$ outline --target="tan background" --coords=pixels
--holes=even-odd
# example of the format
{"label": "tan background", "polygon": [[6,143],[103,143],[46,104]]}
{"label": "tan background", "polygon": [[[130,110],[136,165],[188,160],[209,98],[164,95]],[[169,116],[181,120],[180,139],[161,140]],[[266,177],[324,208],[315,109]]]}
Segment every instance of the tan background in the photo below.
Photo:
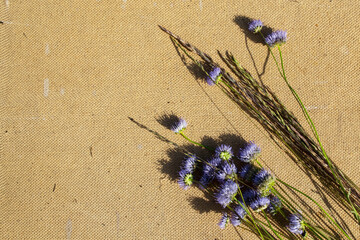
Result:
{"label": "tan background", "polygon": [[[224,133],[238,133],[247,140],[255,140],[263,149],[263,157],[278,176],[312,194],[313,187],[290,160],[282,154],[266,135],[260,130],[217,89],[198,82],[183,64],[168,37],[156,25],[163,25],[220,61],[215,50],[231,50],[245,67],[254,72],[254,66],[246,46],[246,36],[233,20],[236,15],[262,19],[265,24],[274,28],[288,30],[289,40],[284,47],[288,78],[307,106],[329,154],[340,167],[359,184],[359,132],[360,28],[359,17],[360,1],[253,0],[215,1],[204,0],[142,1],[83,0],[79,1],[1,0],[1,21],[5,22],[0,27],[1,53],[0,91],[1,101],[1,238],[8,239],[239,239],[238,233],[232,226],[223,231],[216,226],[220,215],[217,208],[195,207],[192,198],[204,196],[198,189],[182,191],[168,173],[174,173],[179,166],[179,161],[172,163],[167,150],[172,147],[130,121],[128,116],[182,145],[186,142],[168,130],[156,120],[164,114],[173,113],[186,118],[189,123],[188,134],[198,141],[205,135],[215,138]],[[301,114],[289,91],[279,77],[272,61],[268,62],[263,79],[303,123]],[[262,45],[248,40],[248,46],[258,68],[262,70],[267,49]],[[246,231],[239,229],[242,239],[253,239]],[[360,236],[358,227],[353,226],[354,236]],[[168,174],[160,165],[167,161]]]}

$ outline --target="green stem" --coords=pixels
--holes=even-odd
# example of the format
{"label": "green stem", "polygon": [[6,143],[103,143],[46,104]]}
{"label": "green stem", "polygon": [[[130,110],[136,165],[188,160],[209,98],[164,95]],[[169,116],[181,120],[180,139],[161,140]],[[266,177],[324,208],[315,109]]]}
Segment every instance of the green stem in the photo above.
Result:
{"label": "green stem", "polygon": [[324,239],[322,238],[329,240],[333,239],[330,236],[330,238],[320,231],[319,230],[318,228],[312,226],[305,222],[304,225],[307,227],[305,228],[309,230],[315,235],[317,235],[315,236],[319,238],[317,239]]}
{"label": "green stem", "polygon": [[267,222],[268,222],[269,227],[274,233],[278,238],[282,240],[282,237],[278,235],[280,234],[276,233],[278,232],[274,230],[269,220],[265,211],[263,209],[262,211],[263,213]]}
{"label": "green stem", "polygon": [[350,198],[348,193],[345,188],[337,173],[334,171],[334,167],[332,162],[327,155],[319,136],[315,126],[312,120],[300,98],[296,92],[289,83],[286,77],[285,72],[284,64],[281,49],[278,45],[278,49],[281,62],[282,72],[283,72],[282,76],[286,83],[288,87],[299,104],[310,127],[315,137],[318,142],[324,157],[334,177],[340,186],[340,187],[342,191],[349,203],[353,211],[354,216],[358,219],[357,216],[360,216],[359,215]]}
{"label": "green stem", "polygon": [[[274,61],[281,76],[285,81],[290,90],[300,106],[307,121],[310,126],[311,130],[313,133],[318,142],[324,157],[333,175],[340,186],[341,189],[352,209],[353,214],[360,223],[360,219],[359,214],[357,210],[353,204],[351,199],[350,198],[348,193],[343,185],[342,181],[339,178],[338,174],[334,171],[332,162],[331,161],[328,157],[323,146],[321,142],[315,126],[305,107],[300,98],[296,92],[291,86],[287,80],[285,72],[284,63],[281,50],[280,45],[276,46],[278,47],[281,63],[281,68],[280,70],[279,64],[274,55],[270,46],[268,45],[267,44],[268,49],[271,54]],[[265,41],[265,38],[262,33],[261,31],[260,34]]]}
{"label": "green stem", "polygon": [[[267,46],[269,51],[272,56],[273,60],[274,60],[278,70],[281,76],[283,77],[283,75],[279,66],[278,62],[275,57],[272,51],[270,46],[267,44],[265,45]],[[266,44],[265,38],[262,33],[261,31],[259,32],[263,39]]]}
{"label": "green stem", "polygon": [[[251,214],[249,214],[246,206],[245,206],[236,199],[236,201],[241,205],[239,206],[243,207],[248,214],[251,220],[255,227],[261,238],[262,239],[264,240],[264,237],[258,227],[254,219]],[[227,208],[231,210],[233,213],[237,214],[233,208],[232,208],[228,205],[227,204]],[[242,217],[238,215],[240,219]]]}
{"label": "green stem", "polygon": [[180,135],[181,135],[187,140],[192,143],[196,145],[200,146],[207,149],[211,151],[213,151],[215,150],[207,146],[203,145],[200,143],[194,141],[190,139],[181,131],[180,133],[179,131]]}
{"label": "green stem", "polygon": [[337,222],[322,208],[320,204],[319,204],[312,198],[306,194],[301,191],[278,179],[278,183],[279,182],[288,187],[292,189],[306,197],[317,205],[321,210],[336,227],[349,239],[351,239],[350,237],[344,230],[341,226],[339,226]]}

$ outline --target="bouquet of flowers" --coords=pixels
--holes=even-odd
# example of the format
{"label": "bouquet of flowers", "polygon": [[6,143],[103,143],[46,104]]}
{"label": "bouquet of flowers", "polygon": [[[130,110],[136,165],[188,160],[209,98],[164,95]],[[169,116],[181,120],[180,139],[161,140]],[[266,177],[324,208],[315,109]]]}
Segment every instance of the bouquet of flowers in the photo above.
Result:
{"label": "bouquet of flowers", "polygon": [[[174,122],[172,130],[194,144],[210,151],[213,156],[209,159],[204,159],[200,156],[188,152],[179,172],[178,184],[183,188],[187,190],[190,186],[195,185],[213,196],[215,201],[225,209],[218,226],[224,229],[228,222],[237,227],[241,223],[254,232],[262,239],[295,239],[299,237],[313,239],[352,239],[350,231],[343,226],[317,202],[310,196],[280,179],[276,178],[274,174],[262,166],[260,159],[260,147],[252,141],[248,142],[235,154],[231,145],[221,144],[216,147],[207,146],[192,140],[184,134],[188,123],[182,117]],[[299,96],[291,86],[286,76],[281,48],[287,40],[287,32],[282,30],[274,31],[265,36],[262,31],[264,27],[260,20],[252,20],[248,25],[248,30],[254,34],[260,35],[272,57],[281,77],[285,82],[301,108],[315,140],[307,133],[294,115],[286,109],[284,105],[270,88],[259,83],[235,58],[231,53],[219,54],[229,72],[219,64],[214,62],[210,56],[166,29],[160,26],[170,37],[176,48],[181,50],[185,56],[192,60],[206,75],[206,82],[211,86],[216,86],[222,91],[239,107],[256,120],[272,135],[274,140],[283,144],[282,149],[286,148],[292,159],[303,169],[319,179],[325,188],[327,194],[333,198],[338,204],[348,210],[353,217],[354,221],[360,222],[360,189],[336,165],[328,156],[321,142],[314,124]],[[305,210],[289,193],[289,189],[313,203],[327,221],[316,221],[308,212],[314,212],[313,207],[309,206]],[[278,58],[274,55],[278,52]]]}

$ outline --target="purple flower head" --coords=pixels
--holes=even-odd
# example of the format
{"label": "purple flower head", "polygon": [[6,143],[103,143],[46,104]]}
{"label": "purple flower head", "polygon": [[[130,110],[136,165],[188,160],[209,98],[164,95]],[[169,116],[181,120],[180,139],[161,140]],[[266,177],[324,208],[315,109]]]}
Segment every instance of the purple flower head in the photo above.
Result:
{"label": "purple flower head", "polygon": [[204,163],[203,168],[203,174],[199,181],[200,183],[200,188],[203,189],[207,187],[210,182],[214,179],[215,175],[215,168],[220,164],[221,160],[221,159],[214,157],[216,158],[212,158],[208,163]]}
{"label": "purple flower head", "polygon": [[214,179],[215,175],[215,169],[208,165],[204,165],[203,174],[200,179],[199,181],[200,185],[200,188],[203,189],[207,187],[210,182]]}
{"label": "purple flower head", "polygon": [[210,174],[212,173],[204,173],[201,177],[199,181],[200,187],[199,185],[200,189],[205,189],[210,183],[214,179],[214,175],[213,174],[215,173]]}
{"label": "purple flower head", "polygon": [[243,180],[250,181],[254,175],[255,174],[260,170],[254,165],[249,163],[242,167],[238,173],[239,177],[243,179]]}
{"label": "purple flower head", "polygon": [[276,45],[281,45],[287,41],[287,32],[282,30],[278,30],[278,31],[273,32],[266,37],[265,40],[266,44],[272,47]]}
{"label": "purple flower head", "polygon": [[260,32],[263,26],[263,24],[261,20],[254,20],[251,22],[250,23],[248,28],[250,32],[251,30],[251,32],[256,33]]}
{"label": "purple flower head", "polygon": [[249,206],[252,209],[256,212],[259,212],[265,209],[269,206],[270,202],[270,199],[267,197],[258,196],[250,201]]}
{"label": "purple flower head", "polygon": [[219,190],[215,195],[216,201],[220,204],[225,208],[233,199],[236,195],[238,188],[238,187],[237,183],[236,183],[231,180],[228,180],[222,184]]}
{"label": "purple flower head", "polygon": [[221,79],[221,69],[217,67],[215,67],[207,74],[210,76],[207,76],[206,80],[208,84],[208,85],[212,86],[216,84],[219,79],[220,77]]}
{"label": "purple flower head", "polygon": [[260,154],[261,150],[259,146],[254,143],[254,142],[251,141],[247,143],[247,144],[244,148],[240,149],[238,157],[240,161],[245,162],[250,162],[255,159]]}
{"label": "purple flower head", "polygon": [[187,122],[184,120],[186,119],[180,118],[179,121],[172,126],[171,130],[176,133],[181,133],[187,126]]}
{"label": "purple flower head", "polygon": [[213,157],[209,162],[210,165],[214,168],[218,167],[219,165],[222,161],[219,157]]}
{"label": "purple flower head", "polygon": [[225,213],[227,212],[223,213],[223,215],[219,223],[218,222],[218,226],[222,229],[225,229],[226,226],[229,221],[229,217],[227,213]]}
{"label": "purple flower head", "polygon": [[305,236],[305,229],[304,222],[302,217],[299,213],[295,213],[293,214],[292,214],[288,217],[289,223],[288,227],[289,231],[295,234],[299,234]]}
{"label": "purple flower head", "polygon": [[271,177],[271,175],[266,169],[262,168],[254,177],[253,179],[253,183],[256,187],[257,186],[261,184],[265,181],[267,180],[267,178]]}
{"label": "purple flower head", "polygon": [[248,173],[252,167],[252,164],[247,164],[241,168],[238,173],[239,177],[243,179],[245,179]]}
{"label": "purple flower head", "polygon": [[270,198],[270,203],[266,210],[266,211],[272,215],[275,215],[282,207],[282,203],[280,199],[276,196],[275,195],[271,195]]}
{"label": "purple flower head", "polygon": [[252,201],[258,197],[259,197],[260,194],[256,191],[252,189],[248,188],[250,189],[247,189],[243,191],[242,192],[242,196],[246,204],[249,205]]}
{"label": "purple flower head", "polygon": [[190,173],[192,173],[194,170],[196,166],[196,155],[190,155],[189,157],[185,158],[185,161],[183,163],[182,169]]}
{"label": "purple flower head", "polygon": [[185,170],[182,170],[179,172],[179,176],[178,183],[182,189],[186,190],[192,185],[193,181],[193,177],[192,173],[190,173]]}
{"label": "purple flower head", "polygon": [[240,225],[241,221],[246,215],[247,214],[245,209],[240,205],[237,205],[234,210],[234,211],[231,216],[231,224],[235,226],[236,226]]}
{"label": "purple flower head", "polygon": [[253,184],[258,187],[258,191],[260,192],[262,196],[267,196],[271,193],[270,191],[271,187],[275,184],[276,179],[275,176],[270,173],[270,172],[263,168],[258,172],[257,172],[253,178]]}
{"label": "purple flower head", "polygon": [[222,160],[226,161],[230,160],[233,156],[232,147],[228,145],[223,144],[219,146],[215,149],[215,154],[216,156],[221,158]]}
{"label": "purple flower head", "polygon": [[226,179],[230,179],[234,180],[236,176],[237,170],[237,169],[234,163],[223,162],[221,165],[220,169],[216,174],[217,179],[221,182],[225,181]]}

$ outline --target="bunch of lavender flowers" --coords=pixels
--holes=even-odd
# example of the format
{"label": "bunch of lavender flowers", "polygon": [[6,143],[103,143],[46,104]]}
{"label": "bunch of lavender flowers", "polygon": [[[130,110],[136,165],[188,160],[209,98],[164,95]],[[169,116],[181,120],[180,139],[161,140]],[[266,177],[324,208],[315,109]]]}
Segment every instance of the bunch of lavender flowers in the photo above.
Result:
{"label": "bunch of lavender flowers", "polygon": [[[246,109],[249,114],[260,122],[266,130],[281,140],[299,162],[304,164],[304,167],[314,172],[325,183],[335,187],[329,187],[336,197],[339,192],[337,186],[338,182],[333,180],[332,169],[327,168],[327,165],[322,162],[324,155],[316,144],[305,131],[294,116],[288,111],[272,91],[267,87],[261,86],[251,75],[248,71],[241,66],[231,54],[227,53],[225,57],[219,53],[223,60],[236,76],[240,79],[237,81],[226,71],[213,61],[211,57],[164,28],[160,27],[171,36],[171,40],[192,60],[212,79],[214,78],[205,69],[204,65],[189,54],[188,51],[196,53],[206,65],[211,66],[216,75],[216,80],[215,84],[239,106]],[[359,190],[335,165],[332,165],[335,169],[337,173],[341,173],[341,179],[344,186],[351,186],[350,189],[356,189],[355,194],[348,194],[347,200],[352,204],[354,199],[360,198],[358,194]],[[273,44],[269,48],[276,46],[279,47],[287,41],[287,33],[279,32],[270,39],[272,39]],[[324,213],[332,223],[343,235],[350,239],[348,235],[341,226],[338,225],[334,219],[321,208]],[[306,198],[312,201],[319,206],[312,198],[295,188],[291,188]],[[359,205],[356,201],[355,208],[353,204],[351,209],[357,209]],[[340,201],[348,208],[347,201]],[[279,181],[284,185],[288,186],[285,182]],[[257,32],[261,34],[261,27]],[[289,209],[295,213],[294,208]]]}
{"label": "bunch of lavender flowers", "polygon": [[[195,155],[187,155],[182,164],[179,173],[179,186],[187,190],[193,183],[201,189],[213,195],[215,202],[219,204],[228,211],[224,212],[218,224],[220,228],[224,229],[229,222],[236,227],[244,224],[260,236],[268,235],[269,236],[275,235],[281,239],[292,239],[291,234],[302,236],[305,234],[305,229],[309,228],[308,232],[312,235],[317,236],[322,233],[318,228],[318,226],[306,217],[299,215],[298,210],[293,207],[290,203],[293,199],[286,199],[275,187],[276,177],[263,167],[257,158],[260,153],[260,147],[253,142],[248,142],[243,148],[239,149],[238,154],[234,154],[233,149],[230,145],[222,144],[215,148],[209,147],[190,139],[184,132],[181,135],[187,140],[192,143],[205,148],[212,152],[213,156],[207,161]],[[282,221],[290,221],[286,231],[278,219],[268,219],[279,213],[282,217]],[[184,177],[184,173],[192,175],[191,184],[185,184]],[[298,226],[292,216],[296,213],[300,221]],[[250,162],[244,159],[242,156],[252,156]],[[262,222],[257,214],[266,219],[268,222]],[[193,171],[197,168],[203,171]]]}

